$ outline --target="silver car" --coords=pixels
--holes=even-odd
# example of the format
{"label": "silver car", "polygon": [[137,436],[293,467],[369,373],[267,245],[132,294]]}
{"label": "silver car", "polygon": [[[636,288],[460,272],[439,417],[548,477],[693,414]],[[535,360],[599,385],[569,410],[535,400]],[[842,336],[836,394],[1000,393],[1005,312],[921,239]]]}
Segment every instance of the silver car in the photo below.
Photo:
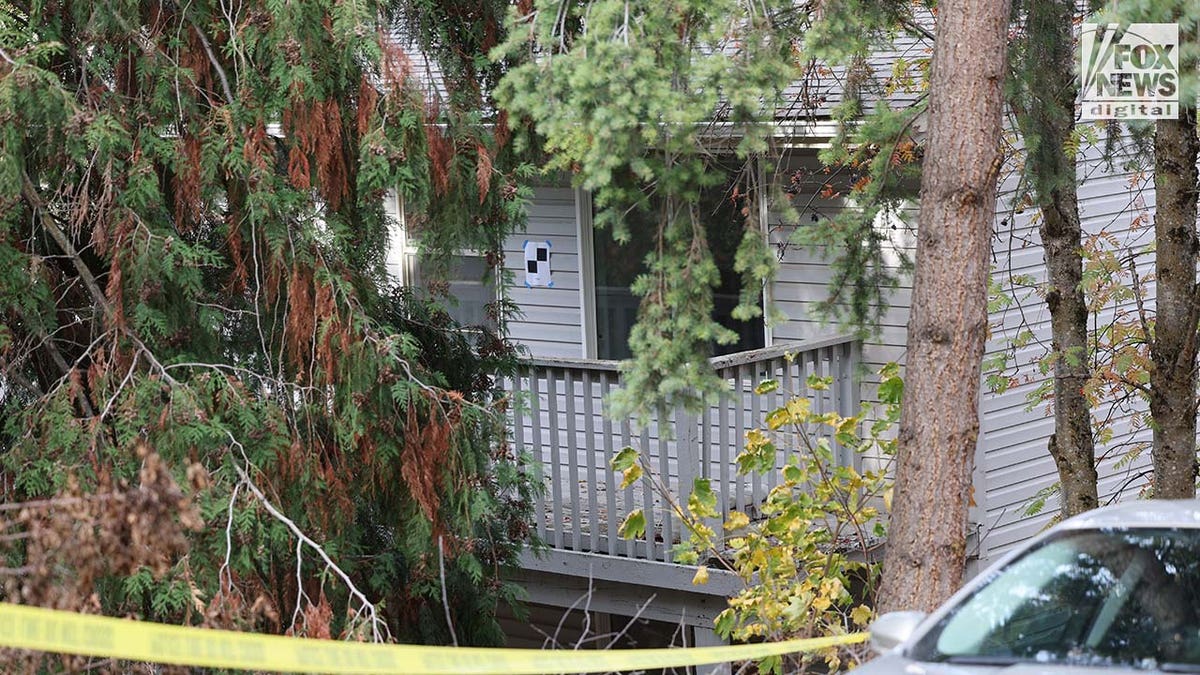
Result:
{"label": "silver car", "polygon": [[1200,673],[1200,500],[1179,501],[1137,501],[1100,509],[1064,521],[1010,554],[971,581],[934,613],[899,612],[883,615],[871,626],[871,643],[882,655],[852,672],[859,675],[1000,673],[1014,675],[1143,672]]}

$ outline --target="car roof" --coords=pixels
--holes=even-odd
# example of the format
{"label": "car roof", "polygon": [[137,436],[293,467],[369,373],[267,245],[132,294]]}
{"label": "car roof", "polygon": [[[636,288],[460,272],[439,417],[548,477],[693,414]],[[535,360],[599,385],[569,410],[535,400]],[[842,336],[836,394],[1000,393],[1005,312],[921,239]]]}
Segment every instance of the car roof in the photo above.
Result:
{"label": "car roof", "polygon": [[1200,499],[1188,499],[1184,500],[1132,500],[1080,514],[1061,523],[1057,529],[1088,529],[1122,527],[1155,527],[1200,528]]}

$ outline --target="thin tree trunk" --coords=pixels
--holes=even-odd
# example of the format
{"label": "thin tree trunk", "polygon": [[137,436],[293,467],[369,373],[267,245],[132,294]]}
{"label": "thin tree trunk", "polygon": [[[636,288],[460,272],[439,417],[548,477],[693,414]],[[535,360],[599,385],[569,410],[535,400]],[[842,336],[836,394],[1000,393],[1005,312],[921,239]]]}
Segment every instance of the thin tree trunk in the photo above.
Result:
{"label": "thin tree trunk", "polygon": [[1076,11],[1076,0],[1026,0],[1025,49],[1015,57],[1021,61],[1018,71],[1020,97],[1014,103],[1028,154],[1026,166],[1036,202],[1042,214],[1040,232],[1047,269],[1046,302],[1050,312],[1055,426],[1048,449],[1056,464],[1062,492],[1061,509],[1065,518],[1098,506],[1098,480],[1089,404],[1082,390],[1089,378],[1087,310],[1082,285],[1082,231],[1078,207],[1075,157],[1066,151],[1074,129],[1076,85],[1073,19]]}
{"label": "thin tree trunk", "polygon": [[1009,0],[949,0],[939,3],[929,105],[929,137],[923,167],[912,308],[908,327],[906,376],[891,524],[880,595],[880,610],[908,609],[931,610],[959,587],[965,561],[966,524],[973,463],[979,426],[978,393],[987,320],[987,282],[992,225],[995,216],[996,180],[1001,160],[1000,139],[1009,11]]}
{"label": "thin tree trunk", "polygon": [[1197,161],[1200,150],[1195,109],[1186,108],[1178,120],[1160,120],[1155,125],[1155,173],[1156,207],[1154,221],[1156,240],[1156,315],[1154,335],[1151,345],[1150,410],[1153,421],[1153,495],[1158,498],[1190,498],[1196,496],[1196,381],[1198,305],[1196,276],[1198,244],[1196,228],[1197,214]]}

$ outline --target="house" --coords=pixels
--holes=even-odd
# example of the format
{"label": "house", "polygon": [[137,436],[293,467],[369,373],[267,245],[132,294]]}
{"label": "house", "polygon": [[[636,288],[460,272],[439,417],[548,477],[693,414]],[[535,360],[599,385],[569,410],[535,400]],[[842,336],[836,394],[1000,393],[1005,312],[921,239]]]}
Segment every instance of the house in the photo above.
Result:
{"label": "house", "polygon": [[[507,387],[528,406],[513,413],[513,441],[542,459],[547,492],[538,505],[537,533],[550,548],[544,555],[527,554],[513,578],[527,588],[535,622],[565,645],[586,628],[577,617],[582,606],[595,615],[597,624],[615,628],[631,616],[651,620],[659,633],[671,635],[670,626],[686,626],[686,644],[716,644],[711,622],[741,582],[729,573],[713,571],[707,586],[692,585],[694,568],[672,562],[671,544],[682,536],[680,522],[649,486],[650,477],[623,490],[607,462],[623,445],[637,445],[677,494],[697,476],[711,478],[723,509],[748,510],[771,485],[738,478],[732,466],[746,430],[757,425],[774,400],[751,395],[758,381],[777,378],[786,390],[813,397],[816,408],[853,414],[861,400],[874,401],[876,383],[870,374],[889,361],[904,363],[910,292],[907,279],[892,294],[877,337],[864,341],[819,320],[814,307],[827,296],[830,267],[823,253],[787,243],[793,227],[804,227],[851,205],[823,188],[816,152],[832,137],[833,125],[819,115],[801,124],[782,119],[779,133],[790,147],[782,165],[769,175],[774,181],[802,175],[794,203],[800,210],[800,225],[785,226],[767,204],[754,204],[779,255],[780,271],[763,296],[788,317],[783,324],[731,323],[740,337],[733,351],[713,356],[713,365],[731,386],[732,396],[698,416],[676,409],[641,430],[603,415],[604,396],[620,384],[616,361],[628,356],[625,339],[636,314],[636,299],[628,290],[644,253],[618,247],[592,226],[593,207],[588,193],[560,184],[538,186],[529,205],[527,230],[506,243],[503,265],[516,281],[504,291],[523,313],[509,324],[509,336],[528,350],[530,358]],[[1036,363],[1049,344],[1049,314],[1034,288],[1045,277],[1035,211],[1017,202],[1018,172],[1008,171],[1003,178],[993,243],[993,285],[1011,298],[993,307],[987,357],[1010,354],[1005,364],[983,374],[986,383],[1004,382],[1001,392],[984,385],[980,398],[981,426],[976,457],[968,550],[975,570],[1046,527],[1058,511],[1053,501],[1038,512],[1039,499],[1058,479],[1046,447],[1054,422],[1044,405],[1030,405],[1027,397],[1047,380]],[[1097,247],[1136,253],[1143,272],[1152,266],[1145,212],[1153,208],[1153,189],[1139,171],[1108,162],[1093,148],[1079,157],[1080,209],[1086,232],[1098,236]],[[1144,484],[1149,455],[1129,451],[1150,440],[1137,406],[1106,409],[1114,434],[1097,448],[1102,500],[1133,494]],[[459,302],[451,311],[470,324],[497,292],[481,282],[483,261],[464,253],[451,287]],[[894,217],[876,224],[887,232],[894,256],[914,248],[913,224]],[[642,507],[647,515],[647,536],[635,542],[618,538],[616,529],[625,512]],[[401,231],[391,264],[400,277],[414,283],[420,276]],[[813,373],[831,376],[836,384],[824,393],[805,390],[805,377]],[[1131,302],[1098,308],[1094,319],[1101,323],[1129,310]],[[729,314],[730,288],[717,289],[717,314]],[[543,640],[513,623],[514,642]],[[720,214],[723,198],[717,193],[704,212]],[[709,239],[720,241],[722,218],[715,216]],[[886,71],[895,57],[882,54],[874,67]],[[402,224],[402,205],[394,198],[388,206]],[[828,96],[817,110],[828,114]],[[1152,283],[1144,302],[1153,304]]]}

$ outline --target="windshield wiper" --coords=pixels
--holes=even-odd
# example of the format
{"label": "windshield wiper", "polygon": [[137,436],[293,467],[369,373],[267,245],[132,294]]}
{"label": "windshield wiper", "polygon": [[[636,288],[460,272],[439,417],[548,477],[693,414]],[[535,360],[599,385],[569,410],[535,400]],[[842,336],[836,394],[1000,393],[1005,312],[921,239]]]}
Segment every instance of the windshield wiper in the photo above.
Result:
{"label": "windshield wiper", "polygon": [[946,663],[966,665],[976,665],[1009,666],[1029,660],[1012,656],[992,655],[950,655],[940,660]]}

